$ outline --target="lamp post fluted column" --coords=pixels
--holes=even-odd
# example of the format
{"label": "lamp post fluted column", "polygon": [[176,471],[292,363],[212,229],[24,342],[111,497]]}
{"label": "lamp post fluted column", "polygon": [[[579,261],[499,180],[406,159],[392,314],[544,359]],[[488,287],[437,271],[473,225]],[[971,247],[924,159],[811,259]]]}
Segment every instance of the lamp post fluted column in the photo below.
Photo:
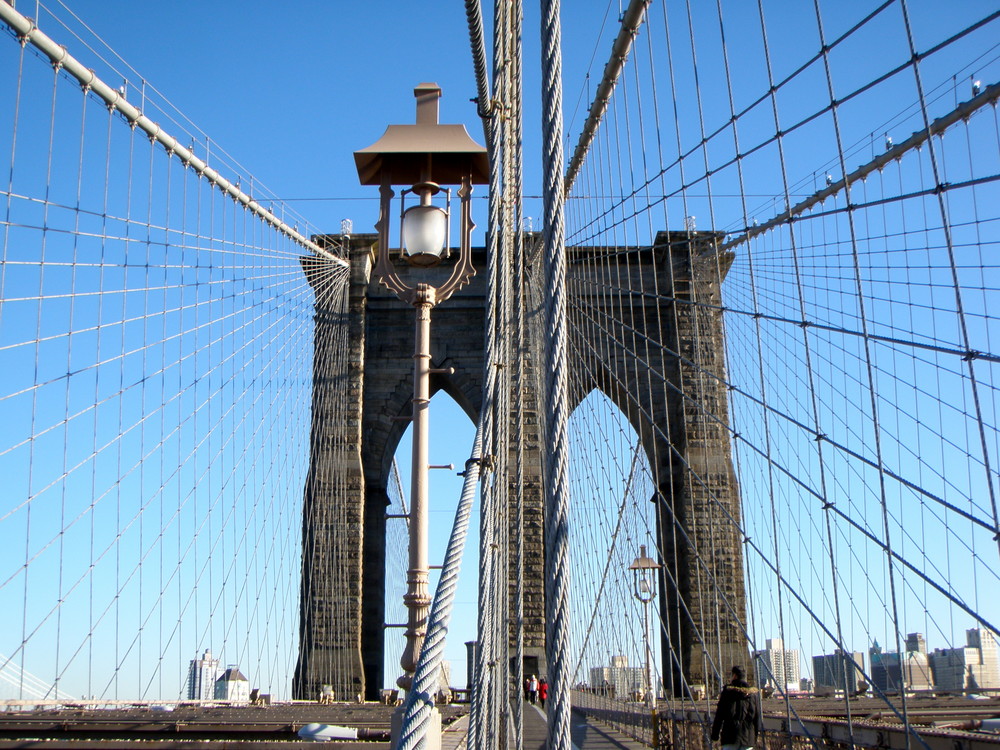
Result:
{"label": "lamp post fluted column", "polygon": [[645,666],[647,687],[646,698],[647,705],[651,712],[655,710],[656,702],[656,692],[652,662],[652,653],[649,610],[650,599],[643,602],[644,618],[645,657]]}
{"label": "lamp post fluted column", "polygon": [[416,288],[413,303],[415,310],[415,333],[412,411],[412,453],[409,564],[407,579],[407,592],[404,596],[404,603],[408,610],[405,648],[400,661],[404,673],[396,682],[401,687],[409,691],[426,632],[429,607],[431,602],[428,585],[429,564],[428,559],[428,526],[429,412],[431,363],[430,340],[430,325],[431,311],[435,303],[435,288],[420,283]]}

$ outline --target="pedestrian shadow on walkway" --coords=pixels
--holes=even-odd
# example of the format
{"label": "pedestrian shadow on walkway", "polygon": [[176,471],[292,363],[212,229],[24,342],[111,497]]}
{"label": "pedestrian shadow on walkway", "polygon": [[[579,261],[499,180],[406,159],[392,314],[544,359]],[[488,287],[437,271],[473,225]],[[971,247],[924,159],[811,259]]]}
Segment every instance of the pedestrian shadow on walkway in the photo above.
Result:
{"label": "pedestrian shadow on walkway", "polygon": [[[571,740],[575,750],[649,750],[646,746],[613,730],[588,722],[586,716],[573,711],[570,718]],[[525,704],[524,721],[524,750],[542,750],[546,747],[547,731],[547,716],[536,706]]]}
{"label": "pedestrian shadow on walkway", "polygon": [[578,750],[633,750],[644,747],[639,743],[612,730],[588,722],[583,714],[572,712],[571,717],[571,732],[572,742]]}

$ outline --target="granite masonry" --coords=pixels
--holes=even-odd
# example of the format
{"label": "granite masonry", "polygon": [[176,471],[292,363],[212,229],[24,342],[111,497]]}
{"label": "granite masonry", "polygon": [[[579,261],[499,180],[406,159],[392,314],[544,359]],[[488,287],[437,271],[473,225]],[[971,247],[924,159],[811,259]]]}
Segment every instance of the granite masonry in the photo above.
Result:
{"label": "granite masonry", "polygon": [[[716,684],[714,673],[750,659],[742,624],[746,621],[739,494],[730,454],[720,287],[732,257],[716,252],[717,233],[659,232],[651,248],[571,248],[568,252],[571,307],[571,409],[597,387],[619,407],[637,432],[657,478],[656,507],[662,573],[660,607],[667,628],[662,637],[666,691],[681,692],[681,684]],[[375,235],[317,238],[318,242],[345,243],[351,263],[348,293],[334,293],[329,266],[319,258],[303,259],[303,267],[316,295],[312,455],[305,494],[300,652],[294,684],[296,698],[315,698],[325,685],[332,685],[336,697],[378,699],[383,668],[385,515],[392,458],[405,428],[412,395],[413,311],[373,279]],[[527,673],[545,674],[543,498],[544,379],[541,375],[546,332],[537,235],[527,240],[525,382],[520,390],[524,417],[524,668]],[[478,274],[471,283],[432,311],[431,346],[433,368],[454,368],[454,375],[433,374],[431,392],[446,391],[474,421],[482,404],[485,287],[485,250],[473,249]],[[450,269],[447,261],[435,269],[415,271],[401,262],[395,267],[406,282],[441,283]],[[347,325],[351,333],[346,349],[325,327]],[[712,633],[710,648],[704,649],[699,633]]]}

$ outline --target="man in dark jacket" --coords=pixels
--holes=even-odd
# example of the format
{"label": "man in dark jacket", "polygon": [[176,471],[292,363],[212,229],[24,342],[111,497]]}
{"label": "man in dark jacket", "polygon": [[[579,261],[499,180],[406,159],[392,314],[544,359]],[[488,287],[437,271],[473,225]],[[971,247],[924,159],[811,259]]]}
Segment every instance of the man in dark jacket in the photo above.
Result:
{"label": "man in dark jacket", "polygon": [[723,750],[748,750],[755,746],[761,719],[760,715],[757,689],[750,686],[744,679],[744,673],[741,667],[733,666],[731,683],[723,688],[719,700],[712,728],[711,739],[715,741],[721,740]]}

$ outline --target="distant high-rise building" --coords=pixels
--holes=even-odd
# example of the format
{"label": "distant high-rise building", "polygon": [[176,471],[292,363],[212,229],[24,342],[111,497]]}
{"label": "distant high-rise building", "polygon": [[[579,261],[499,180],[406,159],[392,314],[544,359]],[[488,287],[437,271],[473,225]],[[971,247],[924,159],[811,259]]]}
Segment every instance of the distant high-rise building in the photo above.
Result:
{"label": "distant high-rise building", "polygon": [[942,649],[935,649],[930,658],[936,688],[942,690],[956,690],[971,691],[1000,688],[1000,650],[991,631],[976,628],[965,631],[967,643],[965,647]]}
{"label": "distant high-rise building", "polygon": [[628,667],[627,657],[621,655],[611,656],[611,667],[596,667],[590,669],[590,682],[593,689],[600,691],[608,691],[617,697],[626,698],[639,694],[645,694],[647,687],[645,669],[638,667]]}
{"label": "distant high-rise building", "polygon": [[846,691],[850,693],[856,693],[863,680],[863,674],[860,669],[863,665],[863,656],[861,652],[854,652],[850,654],[851,660],[847,659],[843,651],[837,649],[833,654],[816,656],[812,657],[813,668],[814,690],[817,694],[835,691]]}
{"label": "distant high-rise building", "polygon": [[213,700],[215,695],[215,683],[219,675],[219,660],[212,657],[211,651],[206,649],[201,659],[194,659],[190,661],[189,671],[187,683],[188,687],[187,696],[188,700]]}
{"label": "distant high-rise building", "polygon": [[906,651],[909,652],[922,653],[927,654],[926,642],[922,633],[913,633],[907,634],[906,641]]}
{"label": "distant high-rise building", "polygon": [[906,644],[907,649],[904,653],[892,652],[883,652],[877,641],[869,651],[870,672],[873,686],[877,690],[888,693],[896,693],[906,690],[930,690],[933,686],[933,680],[923,635],[918,633],[907,634]]}
{"label": "distant high-rise building", "polygon": [[236,665],[230,665],[214,683],[214,699],[219,700],[224,700],[236,703],[249,703],[250,695],[249,682]]}
{"label": "distant high-rise building", "polygon": [[766,639],[765,644],[767,649],[753,652],[756,675],[756,684],[763,687],[780,688],[785,691],[795,691],[799,690],[800,672],[799,652],[795,650],[785,650],[781,639]]}

